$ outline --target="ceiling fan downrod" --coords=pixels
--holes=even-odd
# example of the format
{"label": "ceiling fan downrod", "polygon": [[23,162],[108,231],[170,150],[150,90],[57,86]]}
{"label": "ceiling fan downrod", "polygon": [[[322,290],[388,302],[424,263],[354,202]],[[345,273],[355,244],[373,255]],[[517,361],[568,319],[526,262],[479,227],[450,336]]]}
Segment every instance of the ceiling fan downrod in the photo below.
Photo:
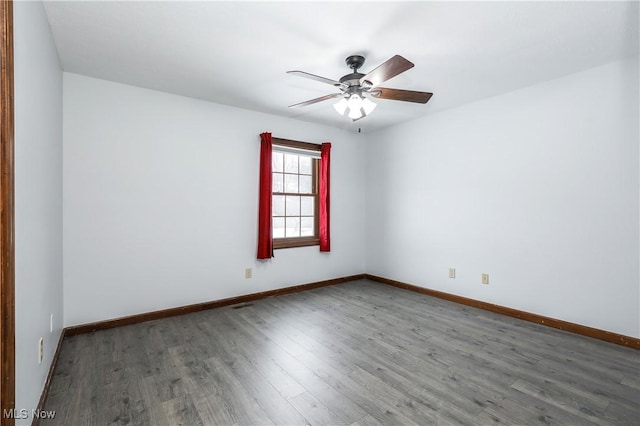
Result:
{"label": "ceiling fan downrod", "polygon": [[350,88],[352,93],[354,88],[360,88],[360,79],[365,75],[356,71],[364,64],[365,58],[360,55],[352,55],[345,58],[346,65],[354,71],[340,78],[339,82],[346,85],[348,93]]}

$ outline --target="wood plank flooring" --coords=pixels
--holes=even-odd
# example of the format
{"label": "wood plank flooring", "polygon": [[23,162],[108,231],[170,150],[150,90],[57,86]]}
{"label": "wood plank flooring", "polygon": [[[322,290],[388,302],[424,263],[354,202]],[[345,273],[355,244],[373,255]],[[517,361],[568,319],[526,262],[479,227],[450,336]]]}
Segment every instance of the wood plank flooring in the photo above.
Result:
{"label": "wood plank flooring", "polygon": [[497,424],[640,425],[640,351],[576,335],[364,280],[212,310],[70,337],[64,340],[45,409],[57,411],[54,420],[41,420],[40,425],[376,425],[420,424],[491,425]]}

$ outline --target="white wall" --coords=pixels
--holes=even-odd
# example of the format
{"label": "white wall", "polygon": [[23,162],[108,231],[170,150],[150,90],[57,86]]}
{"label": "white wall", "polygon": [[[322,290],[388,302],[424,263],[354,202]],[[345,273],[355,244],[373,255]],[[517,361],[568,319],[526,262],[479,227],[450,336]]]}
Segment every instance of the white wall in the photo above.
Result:
{"label": "white wall", "polygon": [[[66,326],[229,297],[364,272],[364,160],[363,143],[358,135],[327,127],[86,77],[64,73],[64,293]],[[274,259],[264,262],[256,261],[259,134],[269,130],[274,136],[317,143],[332,141],[332,253],[320,253],[317,247],[277,250]],[[253,267],[253,279],[244,279],[244,269]]]}
{"label": "white wall", "polygon": [[[638,57],[632,60],[610,64],[413,121],[374,135],[367,143],[367,272],[421,286],[636,337],[640,336],[639,245],[639,132]],[[480,284],[482,272],[490,273],[490,285]],[[457,279],[448,279],[448,267],[456,267]]]}
{"label": "white wall", "polygon": [[[44,9],[40,2],[14,2],[15,118],[15,227],[16,365],[16,408],[30,410],[36,408],[61,331],[63,314],[62,285],[62,73]],[[40,365],[36,356],[39,337],[44,337],[44,360]],[[50,314],[54,314],[54,331],[50,333]],[[16,423],[30,424],[32,419],[25,419]]]}
{"label": "white wall", "polygon": [[[364,272],[388,277],[431,288],[631,336],[640,336],[639,242],[638,61],[634,60],[611,64],[440,113],[371,135],[357,135],[325,127],[66,73],[64,77],[64,208],[65,322],[67,326]],[[334,143],[333,185],[333,253],[319,254],[316,247],[276,251],[276,258],[267,262],[255,261],[256,236],[258,133],[267,130],[280,137],[318,142],[318,135]],[[490,273],[491,285],[480,285],[480,273]],[[458,269],[455,281],[446,278],[449,266]],[[244,279],[245,267],[254,268],[254,279]]]}

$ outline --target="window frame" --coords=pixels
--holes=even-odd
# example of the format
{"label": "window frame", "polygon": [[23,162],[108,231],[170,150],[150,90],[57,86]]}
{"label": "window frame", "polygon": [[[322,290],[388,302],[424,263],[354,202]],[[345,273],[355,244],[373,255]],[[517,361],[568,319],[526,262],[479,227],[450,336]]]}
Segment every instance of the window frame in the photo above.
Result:
{"label": "window frame", "polygon": [[[320,245],[319,226],[319,164],[320,160],[316,158],[312,158],[312,193],[314,200],[314,236],[309,236],[293,237],[273,238],[273,250],[280,249]],[[277,151],[277,146],[286,147],[317,152],[321,152],[321,145],[307,142],[303,142],[273,137],[272,140],[272,154]],[[284,193],[275,193],[277,195],[301,195],[299,194],[292,194]],[[273,227],[273,210],[271,214],[272,225]],[[271,195],[273,198],[274,193],[272,188]]]}

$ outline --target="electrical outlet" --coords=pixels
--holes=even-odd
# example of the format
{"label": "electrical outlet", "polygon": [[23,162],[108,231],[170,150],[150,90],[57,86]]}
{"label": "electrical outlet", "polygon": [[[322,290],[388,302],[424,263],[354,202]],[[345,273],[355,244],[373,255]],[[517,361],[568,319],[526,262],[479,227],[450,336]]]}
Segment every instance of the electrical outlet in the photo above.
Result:
{"label": "electrical outlet", "polygon": [[41,364],[43,359],[44,341],[45,340],[41,337],[38,342],[38,363]]}
{"label": "electrical outlet", "polygon": [[455,268],[449,268],[449,278],[455,279],[456,275],[455,274]]}
{"label": "electrical outlet", "polygon": [[245,271],[245,278],[249,279],[252,278],[252,269],[250,268],[246,268]]}
{"label": "electrical outlet", "polygon": [[489,284],[489,274],[483,273],[482,276],[482,284]]}

